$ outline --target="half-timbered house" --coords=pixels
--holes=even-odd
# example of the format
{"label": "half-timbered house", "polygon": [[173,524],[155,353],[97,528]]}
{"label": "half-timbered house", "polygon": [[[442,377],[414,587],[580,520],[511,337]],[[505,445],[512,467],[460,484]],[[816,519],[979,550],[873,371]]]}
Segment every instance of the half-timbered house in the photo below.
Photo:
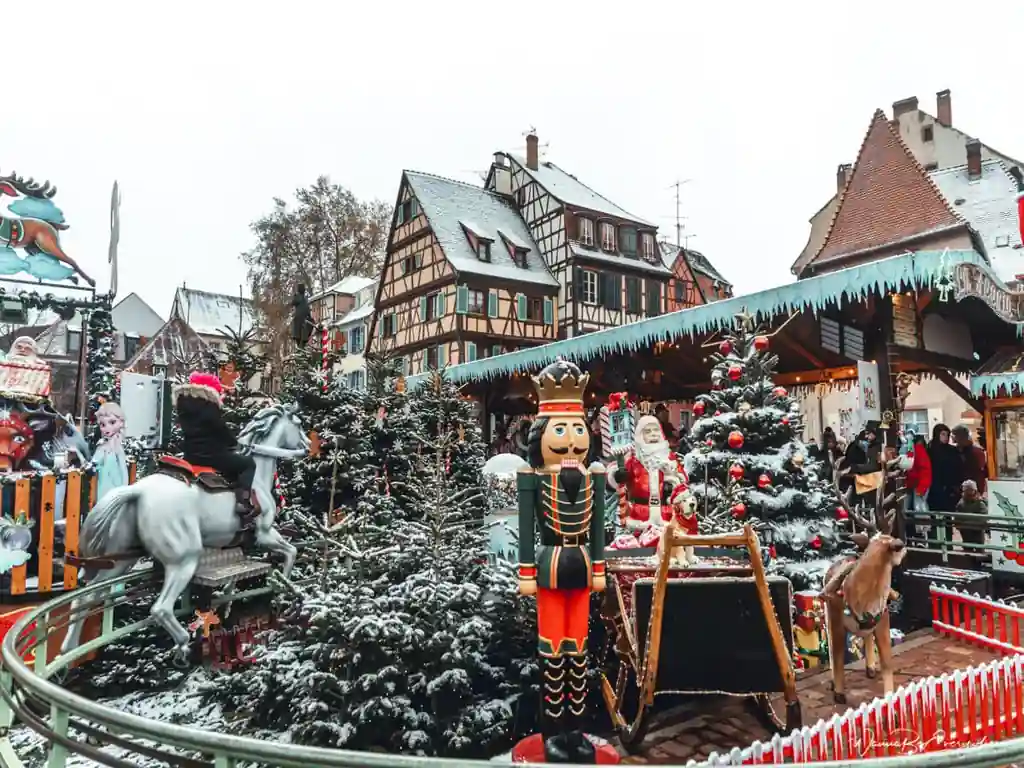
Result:
{"label": "half-timbered house", "polygon": [[659,243],[663,262],[672,275],[669,281],[666,302],[667,311],[677,311],[733,296],[732,286],[711,264],[705,256],[697,251],[680,247],[664,242]]}
{"label": "half-timbered house", "polygon": [[549,273],[540,248],[509,199],[487,189],[423,173],[406,171],[402,178],[370,330],[368,352],[401,358],[409,375],[455,363],[472,361],[555,340],[559,317],[557,306],[559,284]]}
{"label": "half-timbered house", "polygon": [[528,135],[526,156],[497,152],[485,183],[488,190],[512,200],[540,251],[543,261],[558,285],[558,338],[567,338],[665,313],[666,286],[671,276],[657,245],[657,226],[626,211],[551,162],[539,160],[538,136]]}

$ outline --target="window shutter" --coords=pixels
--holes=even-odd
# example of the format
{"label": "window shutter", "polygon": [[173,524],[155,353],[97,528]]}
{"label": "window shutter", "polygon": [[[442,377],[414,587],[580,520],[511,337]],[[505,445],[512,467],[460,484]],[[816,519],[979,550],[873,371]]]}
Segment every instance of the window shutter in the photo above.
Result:
{"label": "window shutter", "polygon": [[456,312],[459,314],[466,314],[468,311],[468,302],[469,294],[468,287],[464,285],[460,285],[457,287],[456,300]]}
{"label": "window shutter", "polygon": [[605,306],[606,286],[606,275],[602,272],[597,272],[596,289],[597,289],[596,302],[598,306]]}
{"label": "window shutter", "polygon": [[477,360],[477,350],[475,342],[470,342],[466,341],[466,356],[467,362],[473,362]]}
{"label": "window shutter", "polygon": [[396,223],[400,225],[404,222],[403,215],[403,205],[400,201],[396,209]]}
{"label": "window shutter", "polygon": [[516,296],[517,310],[517,319],[524,322],[527,318],[527,296],[521,293]]}
{"label": "window shutter", "polygon": [[418,202],[416,198],[412,198],[410,202],[410,219],[415,217],[419,213]]}
{"label": "window shutter", "polygon": [[553,300],[550,298],[545,298],[543,306],[543,322],[549,325],[553,324]]}
{"label": "window shutter", "polygon": [[489,317],[494,318],[498,317],[498,297],[497,292],[492,290],[488,292],[488,305],[487,309]]}
{"label": "window shutter", "polygon": [[437,294],[436,300],[435,313],[438,318],[442,317],[446,311],[446,295],[444,289]]}
{"label": "window shutter", "polygon": [[419,311],[421,321],[426,321],[427,317],[427,313],[428,297],[423,295],[420,299],[420,313]]}
{"label": "window shutter", "polygon": [[614,304],[613,308],[621,311],[623,303],[623,277],[620,275],[611,275],[611,280],[614,299]]}
{"label": "window shutter", "polygon": [[583,271],[580,267],[573,266],[573,298],[575,302],[583,302]]}
{"label": "window shutter", "polygon": [[503,351],[502,347],[500,344],[496,344],[492,346],[491,355],[494,356],[502,355]]}
{"label": "window shutter", "polygon": [[386,316],[380,315],[377,319],[377,334],[379,338],[383,338],[384,318]]}
{"label": "window shutter", "polygon": [[439,369],[445,367],[447,364],[447,344],[442,344],[438,346],[438,352],[437,356]]}

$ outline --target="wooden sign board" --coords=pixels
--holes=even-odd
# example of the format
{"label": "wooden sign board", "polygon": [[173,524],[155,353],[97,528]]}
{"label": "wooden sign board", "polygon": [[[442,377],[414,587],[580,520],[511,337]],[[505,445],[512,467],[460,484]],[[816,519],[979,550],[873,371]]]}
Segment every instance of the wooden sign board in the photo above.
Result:
{"label": "wooden sign board", "polygon": [[911,348],[917,348],[921,346],[918,318],[914,299],[900,294],[892,296],[893,328],[893,343],[899,346]]}
{"label": "wooden sign board", "polygon": [[1022,311],[1022,299],[1024,293],[1011,291],[978,265],[971,263],[961,263],[955,268],[954,275],[955,297],[957,301],[970,297],[978,298],[985,302],[997,316],[1007,322],[1018,323],[1024,322],[1024,311]]}

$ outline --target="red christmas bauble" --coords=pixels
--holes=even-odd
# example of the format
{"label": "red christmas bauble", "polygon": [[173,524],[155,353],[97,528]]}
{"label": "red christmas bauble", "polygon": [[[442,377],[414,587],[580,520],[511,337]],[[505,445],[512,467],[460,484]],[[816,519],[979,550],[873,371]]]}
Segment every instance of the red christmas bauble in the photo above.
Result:
{"label": "red christmas bauble", "polygon": [[744,437],[742,432],[738,431],[731,431],[728,436],[728,446],[733,449],[738,449],[742,447],[744,443]]}
{"label": "red christmas bauble", "polygon": [[758,479],[757,483],[759,488],[764,489],[771,485],[771,478],[766,474],[761,474]]}
{"label": "red christmas bauble", "polygon": [[741,465],[737,464],[733,464],[729,469],[729,474],[732,479],[736,480],[740,480],[744,475],[744,469]]}
{"label": "red christmas bauble", "polygon": [[768,548],[768,553],[771,558],[775,558],[777,556],[776,553],[776,549],[774,545],[770,545]]}
{"label": "red christmas bauble", "polygon": [[762,352],[766,351],[769,347],[769,341],[768,337],[764,336],[757,336],[753,341],[753,346],[758,352]]}
{"label": "red christmas bauble", "polygon": [[737,519],[742,518],[746,513],[746,509],[745,505],[741,502],[736,504],[732,507],[731,512],[732,516]]}
{"label": "red christmas bauble", "polygon": [[738,381],[741,377],[743,373],[742,367],[738,365],[733,365],[728,368],[727,374],[732,381]]}
{"label": "red christmas bauble", "polygon": [[713,440],[709,438],[709,439],[706,440],[706,446],[711,447],[713,446]]}
{"label": "red christmas bauble", "polygon": [[720,410],[716,410],[713,415],[715,416],[719,416],[721,415],[721,411]]}
{"label": "red christmas bauble", "polygon": [[782,425],[789,425],[790,421],[788,417],[787,416],[783,416],[781,420]]}
{"label": "red christmas bauble", "polygon": [[810,545],[814,548],[819,550],[822,546],[822,541],[819,535],[815,535],[813,539],[811,540]]}
{"label": "red christmas bauble", "polygon": [[705,406],[703,402],[698,402],[693,405],[692,412],[694,416],[699,417],[703,416],[705,410]]}
{"label": "red christmas bauble", "polygon": [[719,348],[719,352],[724,356],[728,355],[732,350],[732,345],[730,341],[726,340],[720,343]]}
{"label": "red christmas bauble", "polygon": [[849,518],[849,514],[847,510],[841,506],[836,509],[836,518],[839,520],[845,520]]}
{"label": "red christmas bauble", "polygon": [[774,388],[772,392],[774,396],[779,398],[787,396],[788,394],[787,390],[783,387],[779,386],[779,387]]}

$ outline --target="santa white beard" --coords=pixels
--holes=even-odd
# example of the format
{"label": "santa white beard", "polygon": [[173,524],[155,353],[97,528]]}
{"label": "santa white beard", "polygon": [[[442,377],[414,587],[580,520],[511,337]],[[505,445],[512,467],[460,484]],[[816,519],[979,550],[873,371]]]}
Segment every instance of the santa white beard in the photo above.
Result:
{"label": "santa white beard", "polygon": [[669,457],[671,450],[667,441],[662,441],[655,444],[639,443],[636,447],[636,456],[644,466],[650,470],[662,468],[670,463]]}

